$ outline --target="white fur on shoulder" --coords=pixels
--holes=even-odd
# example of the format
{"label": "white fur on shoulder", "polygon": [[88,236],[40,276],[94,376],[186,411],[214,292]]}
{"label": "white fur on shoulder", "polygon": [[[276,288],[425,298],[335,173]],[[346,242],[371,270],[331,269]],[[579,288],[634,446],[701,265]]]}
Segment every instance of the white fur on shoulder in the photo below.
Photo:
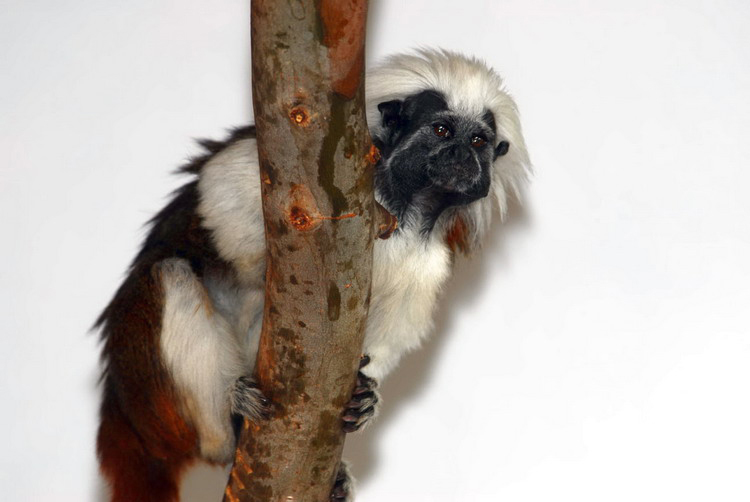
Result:
{"label": "white fur on shoulder", "polygon": [[240,279],[249,285],[262,289],[265,272],[265,240],[258,161],[258,153],[255,139],[243,139],[230,144],[227,148],[215,155],[201,170],[199,185],[200,200],[198,210],[204,220],[203,225],[212,231],[214,242],[221,256],[235,265]]}

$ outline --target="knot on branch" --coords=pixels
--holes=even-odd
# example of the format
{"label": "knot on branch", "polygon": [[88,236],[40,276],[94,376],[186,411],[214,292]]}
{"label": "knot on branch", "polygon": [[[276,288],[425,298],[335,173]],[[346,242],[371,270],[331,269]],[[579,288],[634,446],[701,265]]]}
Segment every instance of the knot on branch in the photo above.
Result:
{"label": "knot on branch", "polygon": [[308,213],[304,209],[297,206],[293,206],[290,211],[289,218],[292,225],[297,229],[301,231],[310,230],[313,226],[313,220]]}
{"label": "knot on branch", "polygon": [[311,191],[306,185],[298,184],[293,184],[289,193],[289,207],[287,211],[288,219],[292,227],[300,231],[309,231],[319,226],[322,220],[316,201]]}
{"label": "knot on branch", "polygon": [[302,106],[295,106],[290,110],[289,115],[292,122],[296,125],[303,127],[307,127],[310,123],[310,115],[306,108]]}
{"label": "knot on branch", "polygon": [[325,220],[341,220],[356,217],[356,213],[347,213],[335,217],[322,215],[317,206],[314,196],[307,186],[299,184],[292,185],[289,196],[290,204],[287,213],[288,219],[291,225],[296,229],[300,231],[309,231],[316,228]]}

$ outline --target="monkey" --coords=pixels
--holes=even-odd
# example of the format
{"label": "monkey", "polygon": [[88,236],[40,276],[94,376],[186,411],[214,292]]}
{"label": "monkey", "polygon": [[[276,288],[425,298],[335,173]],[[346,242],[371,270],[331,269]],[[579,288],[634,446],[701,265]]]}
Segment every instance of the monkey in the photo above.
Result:
{"label": "monkey", "polygon": [[[197,459],[220,465],[232,461],[236,438],[236,416],[262,420],[270,406],[252,377],[258,347],[264,302],[265,244],[257,150],[254,125],[234,130],[225,142],[200,141],[206,152],[179,170],[192,178],[175,192],[171,200],[150,222],[150,229],[125,278],[96,323],[102,338],[102,394],[97,450],[101,471],[111,486],[113,502],[178,501],[180,474]],[[497,73],[480,60],[445,50],[423,49],[412,53],[391,56],[369,71],[366,80],[366,114],[373,143],[381,152],[374,174],[375,197],[400,223],[391,237],[374,243],[371,299],[360,368],[352,399],[342,412],[342,428],[349,433],[361,429],[376,415],[380,400],[377,385],[394,368],[404,354],[418,347],[432,328],[432,318],[441,288],[450,276],[455,254],[470,255],[481,246],[493,217],[506,215],[509,197],[518,197],[530,167],[517,107]],[[351,500],[350,478],[341,470],[330,500]]]}

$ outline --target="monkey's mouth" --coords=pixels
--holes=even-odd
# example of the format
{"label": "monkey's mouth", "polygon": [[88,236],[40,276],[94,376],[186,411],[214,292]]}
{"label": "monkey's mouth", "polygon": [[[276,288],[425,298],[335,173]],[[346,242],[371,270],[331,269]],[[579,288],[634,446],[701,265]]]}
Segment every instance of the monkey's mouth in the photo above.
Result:
{"label": "monkey's mouth", "polygon": [[461,201],[466,204],[481,199],[485,197],[489,194],[489,183],[483,184],[479,183],[474,185],[463,190],[456,191],[456,194]]}
{"label": "monkey's mouth", "polygon": [[430,172],[430,176],[433,186],[444,194],[456,196],[465,204],[485,197],[489,194],[490,184],[490,177],[484,173],[470,173],[460,168],[451,167],[450,169],[441,167]]}

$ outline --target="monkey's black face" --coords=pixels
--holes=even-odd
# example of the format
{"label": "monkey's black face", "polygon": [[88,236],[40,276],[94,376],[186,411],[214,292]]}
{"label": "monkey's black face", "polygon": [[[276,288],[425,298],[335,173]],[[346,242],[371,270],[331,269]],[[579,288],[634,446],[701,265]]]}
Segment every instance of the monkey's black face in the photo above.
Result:
{"label": "monkey's black face", "polygon": [[378,187],[386,192],[386,196],[397,211],[416,199],[427,202],[435,210],[442,210],[451,206],[467,204],[485,196],[489,193],[492,163],[496,157],[507,153],[508,143],[503,141],[495,148],[496,134],[494,117],[488,110],[482,117],[467,117],[451,111],[442,95],[433,91],[424,91],[401,101],[389,101],[378,105],[382,118],[383,134],[375,140],[383,155],[382,171],[378,173]]}

